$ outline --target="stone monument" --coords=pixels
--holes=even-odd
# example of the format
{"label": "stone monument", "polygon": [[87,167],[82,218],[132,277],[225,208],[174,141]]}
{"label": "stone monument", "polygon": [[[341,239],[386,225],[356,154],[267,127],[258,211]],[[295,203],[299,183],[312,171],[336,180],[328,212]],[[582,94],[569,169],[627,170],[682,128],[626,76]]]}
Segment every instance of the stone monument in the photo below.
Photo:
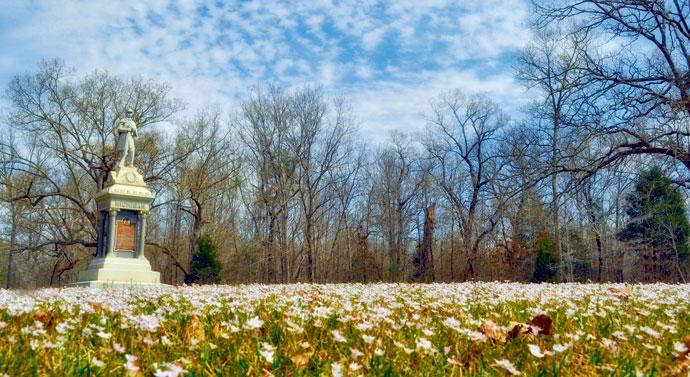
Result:
{"label": "stone monument", "polygon": [[127,115],[116,122],[115,131],[118,135],[118,151],[120,159],[115,168],[109,175],[106,187],[95,195],[98,212],[98,235],[97,250],[87,270],[80,272],[77,285],[103,287],[111,286],[152,285],[160,284],[160,272],[152,271],[151,266],[144,253],[147,216],[154,196],[148,189],[143,177],[134,165],[135,150],[133,137],[137,136],[137,127],[132,118],[132,110],[127,110]]}

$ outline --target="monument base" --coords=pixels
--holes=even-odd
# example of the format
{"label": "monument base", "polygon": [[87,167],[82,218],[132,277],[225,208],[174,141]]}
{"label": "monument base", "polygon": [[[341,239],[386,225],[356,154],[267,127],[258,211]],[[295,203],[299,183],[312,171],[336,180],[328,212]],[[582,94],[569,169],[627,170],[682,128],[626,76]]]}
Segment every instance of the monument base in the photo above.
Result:
{"label": "monument base", "polygon": [[68,284],[67,287],[72,287],[101,288],[133,288],[156,287],[165,287],[170,285],[159,283],[153,283],[131,282],[109,281],[87,281],[83,282],[79,282]]}
{"label": "monument base", "polygon": [[160,283],[160,272],[153,271],[149,262],[145,257],[133,258],[110,256],[94,258],[91,262],[87,270],[80,272],[78,278],[78,282],[73,284],[75,286],[100,287],[139,286],[164,285]]}

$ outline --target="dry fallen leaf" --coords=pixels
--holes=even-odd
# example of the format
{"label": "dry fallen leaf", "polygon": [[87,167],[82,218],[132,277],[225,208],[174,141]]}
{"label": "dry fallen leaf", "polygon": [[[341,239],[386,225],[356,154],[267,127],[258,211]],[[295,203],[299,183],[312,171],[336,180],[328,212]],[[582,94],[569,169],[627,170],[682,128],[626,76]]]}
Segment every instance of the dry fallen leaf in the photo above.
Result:
{"label": "dry fallen leaf", "polygon": [[452,358],[447,358],[447,362],[452,365],[457,366],[461,365],[460,364],[456,359]]}
{"label": "dry fallen leaf", "polygon": [[212,331],[212,335],[213,333],[214,337],[220,337],[220,336],[222,333],[220,325],[220,323],[216,323],[213,328]]}
{"label": "dry fallen leaf", "polygon": [[191,339],[195,339],[199,341],[205,341],[205,333],[202,324],[197,316],[193,316],[190,321],[187,325],[184,330],[184,338],[187,343],[191,342]]}
{"label": "dry fallen leaf", "polygon": [[496,323],[491,320],[486,320],[481,327],[481,331],[484,335],[493,340],[500,343],[504,343],[506,340],[506,335],[500,327]]}
{"label": "dry fallen leaf", "polygon": [[686,335],[683,339],[683,343],[686,349],[684,352],[681,352],[677,355],[676,360],[679,361],[682,366],[690,366],[690,334]]}
{"label": "dry fallen leaf", "polygon": [[49,316],[46,312],[41,309],[38,309],[35,313],[35,319],[38,321],[42,322],[43,324],[47,324],[49,321]]}
{"label": "dry fallen leaf", "polygon": [[139,362],[138,361],[134,361],[131,363],[132,369],[128,369],[126,370],[127,374],[128,377],[142,377],[144,376],[142,371],[141,370],[141,366]]}
{"label": "dry fallen leaf", "polygon": [[507,334],[507,339],[509,340],[514,339],[521,335],[529,335],[531,331],[530,326],[526,324],[516,322],[512,322],[508,325],[511,329]]}
{"label": "dry fallen leaf", "polygon": [[552,320],[548,315],[541,314],[534,317],[531,321],[531,325],[540,328],[539,334],[547,335],[551,335]]}
{"label": "dry fallen leaf", "polygon": [[90,304],[94,310],[95,313],[99,315],[107,314],[113,311],[112,307],[108,304],[107,303],[95,302],[90,302]]}
{"label": "dry fallen leaf", "polygon": [[609,292],[610,292],[616,296],[623,298],[627,298],[631,295],[633,290],[631,285],[626,285],[622,288],[620,288],[614,287],[608,288]]}
{"label": "dry fallen leaf", "polygon": [[680,353],[676,358],[676,359],[681,367],[690,367],[690,354],[687,352],[683,352],[685,353]]}
{"label": "dry fallen leaf", "polygon": [[291,357],[292,362],[298,367],[302,367],[308,364],[312,354],[311,352],[307,352],[305,353],[299,354]]}

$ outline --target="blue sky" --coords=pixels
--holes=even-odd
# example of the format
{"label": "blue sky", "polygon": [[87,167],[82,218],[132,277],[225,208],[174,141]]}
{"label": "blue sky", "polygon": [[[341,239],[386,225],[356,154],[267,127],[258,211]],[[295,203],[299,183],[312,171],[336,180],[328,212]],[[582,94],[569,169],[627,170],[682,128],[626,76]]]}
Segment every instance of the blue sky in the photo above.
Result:
{"label": "blue sky", "polygon": [[82,74],[101,68],[121,76],[141,76],[164,81],[171,85],[174,94],[188,103],[186,112],[193,112],[206,105],[219,105],[227,112],[234,112],[254,86],[275,83],[288,88],[304,85],[321,85],[329,96],[340,95],[350,101],[362,134],[382,139],[392,129],[412,132],[424,125],[423,113],[428,113],[430,100],[447,90],[459,89],[469,93],[486,92],[513,114],[524,103],[525,91],[513,76],[512,67],[515,53],[529,41],[531,35],[524,24],[529,10],[526,0],[478,0],[456,1],[435,0],[359,1],[237,1],[233,2],[167,1],[126,2],[114,1],[5,1],[0,9],[0,87],[5,88],[12,76],[34,70],[42,58],[59,58]]}

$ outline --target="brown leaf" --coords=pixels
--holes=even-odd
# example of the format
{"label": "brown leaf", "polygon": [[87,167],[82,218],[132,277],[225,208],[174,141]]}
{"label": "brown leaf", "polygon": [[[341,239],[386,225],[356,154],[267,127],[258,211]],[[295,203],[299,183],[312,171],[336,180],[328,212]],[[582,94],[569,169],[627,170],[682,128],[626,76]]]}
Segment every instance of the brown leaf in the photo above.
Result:
{"label": "brown leaf", "polygon": [[292,362],[298,367],[302,367],[308,364],[312,354],[311,352],[307,352],[305,353],[299,354],[291,357]]}
{"label": "brown leaf", "polygon": [[541,314],[534,317],[531,321],[531,325],[541,328],[540,329],[539,333],[545,335],[551,335],[552,325],[552,320],[548,315]]}
{"label": "brown leaf", "polygon": [[683,339],[683,343],[685,346],[687,350],[684,352],[679,353],[676,358],[676,360],[678,360],[682,366],[690,366],[690,334],[686,335]]}
{"label": "brown leaf", "polygon": [[497,342],[502,343],[506,342],[506,334],[502,330],[496,323],[491,320],[486,320],[482,325],[480,329],[483,334],[489,338]]}
{"label": "brown leaf", "polygon": [[35,313],[35,319],[38,321],[43,322],[41,323],[46,324],[48,323],[50,319],[48,313],[47,313],[41,309],[38,309]]}
{"label": "brown leaf", "polygon": [[143,372],[142,372],[140,363],[137,361],[135,361],[131,364],[137,368],[136,372],[130,369],[127,370],[127,376],[130,377],[144,377]]}
{"label": "brown leaf", "polygon": [[511,322],[508,326],[512,328],[511,329],[507,334],[507,339],[510,340],[514,339],[521,335],[528,335],[530,332],[530,328],[528,325],[521,323]]}
{"label": "brown leaf", "polygon": [[679,362],[680,366],[686,367],[690,367],[690,355],[687,351],[683,353],[679,353],[676,358],[677,361]]}
{"label": "brown leaf", "polygon": [[627,298],[631,295],[633,290],[631,285],[626,285],[622,288],[613,287],[607,289],[616,296],[623,298]]}
{"label": "brown leaf", "polygon": [[110,312],[111,310],[110,306],[104,303],[91,302],[90,304],[94,310],[96,314],[100,315],[104,313]]}
{"label": "brown leaf", "polygon": [[222,333],[221,328],[219,323],[216,323],[213,328],[212,331],[212,335],[213,333],[214,337],[220,337],[220,336]]}
{"label": "brown leaf", "polygon": [[185,340],[188,344],[193,338],[199,341],[205,341],[205,333],[201,322],[197,316],[193,316],[183,331]]}
{"label": "brown leaf", "polygon": [[46,312],[40,309],[35,313],[35,320],[39,321],[39,322],[43,323],[45,329],[51,334],[56,323],[56,317],[50,312]]}

